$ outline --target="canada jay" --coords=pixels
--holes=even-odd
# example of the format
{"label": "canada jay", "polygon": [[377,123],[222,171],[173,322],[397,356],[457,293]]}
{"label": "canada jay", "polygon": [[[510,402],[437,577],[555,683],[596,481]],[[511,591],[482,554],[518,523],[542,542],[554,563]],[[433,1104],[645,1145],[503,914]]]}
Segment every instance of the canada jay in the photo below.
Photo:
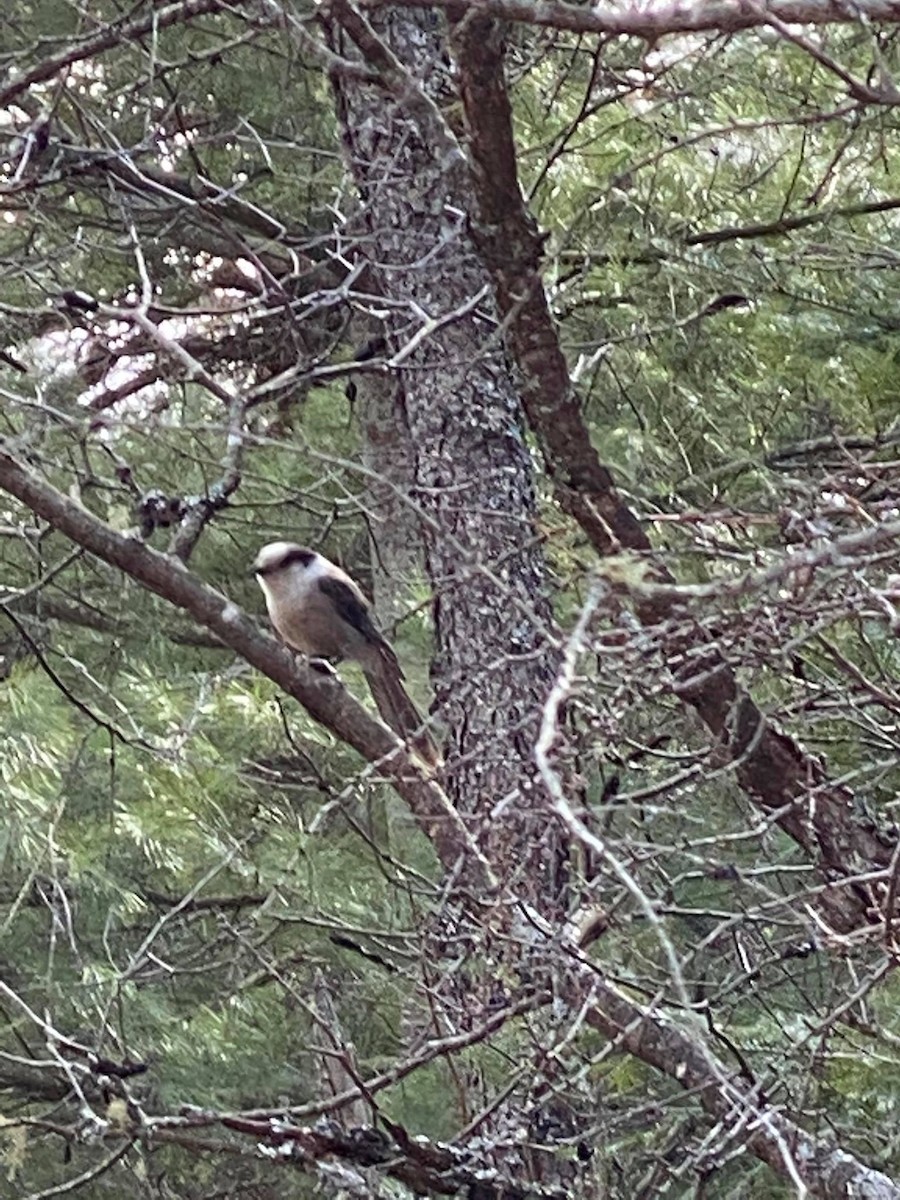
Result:
{"label": "canada jay", "polygon": [[381,718],[404,740],[409,739],[418,754],[433,766],[439,762],[439,755],[428,731],[419,731],[423,721],[403,685],[404,676],[394,651],[373,622],[370,605],[358,586],[341,568],[311,549],[288,542],[274,542],[261,548],[252,568],[266,599],[268,612],[275,629],[289,646],[311,657],[336,661],[347,659],[360,663]]}

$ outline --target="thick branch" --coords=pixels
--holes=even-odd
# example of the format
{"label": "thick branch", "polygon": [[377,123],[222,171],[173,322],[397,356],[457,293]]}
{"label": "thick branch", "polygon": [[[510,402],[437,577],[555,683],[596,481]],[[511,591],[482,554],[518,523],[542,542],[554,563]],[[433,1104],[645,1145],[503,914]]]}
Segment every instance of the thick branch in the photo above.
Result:
{"label": "thick branch", "polygon": [[446,870],[456,870],[464,859],[466,882],[472,885],[489,886],[489,872],[457,813],[437,785],[423,777],[404,752],[401,743],[387,727],[369,715],[345,688],[309,669],[268,634],[261,632],[238,606],[185,569],[179,561],[117,532],[21,464],[0,440],[0,486],[86,551],[125,572],[147,589],[185,611],[223,643],[278,684],[304,707],[310,716],[355,749],[393,783],[432,842]]}
{"label": "thick branch", "polygon": [[817,224],[835,220],[871,215],[900,209],[900,198],[892,197],[886,199],[853,205],[822,209],[815,212],[799,215],[785,215],[767,222],[759,222],[744,226],[734,226],[688,235],[683,238],[685,245],[713,245],[735,240],[744,240],[780,236]]}
{"label": "thick branch", "polygon": [[0,108],[4,108],[35,84],[46,82],[74,64],[99,55],[119,45],[135,41],[150,33],[186,22],[197,16],[229,10],[234,7],[225,0],[181,0],[160,8],[154,8],[139,18],[129,22],[123,21],[105,26],[100,33],[85,38],[68,47],[60,53],[42,60],[20,75],[0,91]]}
{"label": "thick branch", "polygon": [[[688,1032],[650,1007],[641,1007],[603,979],[592,962],[573,949],[565,971],[560,970],[558,941],[549,934],[534,950],[548,954],[547,969],[555,979],[567,981],[554,1002],[568,1005],[573,1013],[584,1010],[587,1024],[697,1097],[706,1113],[721,1123],[731,1145],[746,1144],[781,1177],[791,1182],[799,1195],[808,1194],[833,1200],[900,1200],[900,1190],[894,1181],[828,1141],[815,1139],[767,1099],[760,1083],[732,1069],[712,1055],[699,1032]],[[456,1147],[417,1140],[418,1150],[409,1143],[399,1127],[388,1124],[388,1135],[362,1129],[345,1132],[318,1124],[314,1128],[328,1133],[328,1153],[404,1179],[434,1193],[456,1193],[466,1182],[470,1170],[484,1170],[484,1165]],[[155,1140],[182,1140],[193,1130],[221,1123],[266,1145],[293,1145],[315,1153],[316,1145],[308,1140],[312,1131],[298,1122],[316,1113],[318,1105],[276,1111],[258,1110],[226,1116],[207,1111],[149,1118],[146,1129]],[[443,1049],[462,1048],[502,1025],[509,1016],[532,1005],[527,1001],[494,1015],[475,1035],[471,1033],[434,1044]],[[395,1072],[363,1084],[368,1096],[398,1079]],[[434,1056],[428,1047],[422,1054]]]}
{"label": "thick branch", "polygon": [[[712,1055],[698,1034],[695,1039],[674,1025],[662,1020],[653,1010],[643,1010],[610,985],[594,980],[594,1002],[585,1018],[592,1027],[617,1040],[629,1052],[676,1080],[681,1087],[695,1092],[707,1114],[720,1121],[730,1138],[747,1143],[757,1156],[794,1185],[797,1195],[810,1194],[830,1200],[900,1200],[900,1190],[894,1181],[829,1142],[815,1140],[767,1100],[760,1085],[729,1070]],[[585,963],[580,974],[583,987],[591,986],[592,967]]]}
{"label": "thick branch", "polygon": [[416,81],[383,40],[379,38],[349,0],[329,0],[327,8],[354,42],[368,63],[376,69],[380,83],[396,101],[412,114],[418,123],[426,141],[440,157],[442,167],[446,170],[464,171],[465,161],[461,149],[436,103]]}
{"label": "thick branch", "polygon": [[[646,6],[640,3],[625,5],[576,5],[557,0],[470,0],[466,7],[479,18],[486,17],[584,34],[637,36],[651,42],[666,34],[705,31],[730,32],[769,25],[772,16],[787,24],[824,24],[866,21],[893,23],[900,21],[900,2],[896,0],[859,0],[851,5],[841,0],[771,0],[767,3],[753,3],[746,0],[695,0],[690,4],[675,0]],[[460,0],[389,0],[392,7],[443,8],[457,16],[460,11]],[[360,0],[362,8],[375,9],[387,6],[388,0]]]}
{"label": "thick branch", "polygon": [[580,523],[601,552],[615,551],[625,546],[649,551],[650,544],[634,516],[619,498],[610,473],[596,455],[569,380],[568,369],[549,310],[539,272],[543,243],[539,230],[525,207],[519,188],[510,107],[503,76],[502,32],[497,22],[468,14],[456,26],[455,46],[461,70],[460,87],[468,121],[478,215],[473,230],[477,246],[491,273],[507,342],[522,373],[522,397],[529,423],[540,440],[560,504]]}
{"label": "thick branch", "polygon": [[[542,237],[525,205],[518,181],[510,106],[504,80],[502,30],[496,22],[457,5],[453,40],[460,71],[460,86],[468,124],[478,221],[472,231],[492,275],[508,347],[520,371],[525,412],[547,463],[561,505],[579,522],[599,554],[615,553],[622,548],[647,554],[652,548],[646,533],[617,493],[611,474],[596,454],[570,379],[540,275]],[[834,887],[823,892],[819,906],[829,924],[845,932],[873,920],[871,899],[864,891],[838,882],[873,865],[889,867],[893,852],[892,839],[881,836],[874,825],[857,816],[850,790],[830,783],[820,763],[805,753],[789,736],[774,728],[756,704],[739,690],[734,673],[712,641],[705,646],[701,625],[681,619],[671,600],[659,595],[638,601],[637,612],[646,625],[669,624],[668,657],[679,696],[694,709],[736,762],[736,775],[743,788],[765,811],[777,813],[779,825],[815,859],[821,875]],[[657,577],[669,577],[664,568],[656,566]]]}

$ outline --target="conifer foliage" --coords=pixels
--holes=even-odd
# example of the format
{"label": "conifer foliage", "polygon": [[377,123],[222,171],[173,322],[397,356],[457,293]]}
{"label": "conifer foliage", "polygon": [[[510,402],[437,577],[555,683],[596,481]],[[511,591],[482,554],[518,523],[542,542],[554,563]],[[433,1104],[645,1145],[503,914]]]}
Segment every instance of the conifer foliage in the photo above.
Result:
{"label": "conifer foliage", "polygon": [[[271,1200],[310,1196],[611,1197],[900,1197],[895,1095],[900,1079],[895,975],[899,926],[900,474],[896,359],[900,351],[897,5],[890,0],[590,5],[551,0],[151,0],[8,0],[0,29],[0,1174],[16,1197]],[[355,665],[309,663],[273,635],[251,567],[260,546],[279,539],[311,546],[342,566],[368,593],[442,759],[435,766],[381,722]]]}

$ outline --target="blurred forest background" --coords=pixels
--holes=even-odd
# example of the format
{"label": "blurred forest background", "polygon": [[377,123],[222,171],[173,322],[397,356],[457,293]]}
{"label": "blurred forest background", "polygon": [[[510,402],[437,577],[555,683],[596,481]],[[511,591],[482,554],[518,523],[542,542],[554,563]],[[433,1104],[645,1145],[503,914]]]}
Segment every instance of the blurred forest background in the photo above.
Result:
{"label": "blurred forest background", "polygon": [[[271,1200],[303,1196],[682,1197],[900,1197],[898,944],[900,729],[900,189],[897,7],[883,1],[585,7],[560,3],[344,0],[5,0],[0,34],[0,1194],[21,1197]],[[283,538],[311,545],[342,565],[367,590],[446,758],[433,774],[379,724],[357,668],[323,679],[276,643],[250,566],[261,544]]]}

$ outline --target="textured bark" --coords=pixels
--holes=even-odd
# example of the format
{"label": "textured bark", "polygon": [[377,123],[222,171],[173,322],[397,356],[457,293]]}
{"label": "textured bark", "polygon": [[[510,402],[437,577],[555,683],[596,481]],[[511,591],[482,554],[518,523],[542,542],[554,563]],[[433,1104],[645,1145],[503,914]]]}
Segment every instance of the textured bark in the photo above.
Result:
{"label": "textured bark", "polygon": [[344,0],[331,4],[334,37],[351,38],[382,75],[382,88],[375,89],[338,75],[334,78],[348,158],[364,204],[368,236],[362,242],[381,293],[390,299],[394,315],[385,335],[395,369],[396,393],[391,403],[396,425],[406,428],[413,456],[414,498],[422,514],[428,572],[434,591],[436,650],[432,679],[441,722],[447,728],[447,787],[502,880],[523,879],[534,902],[544,907],[559,895],[560,833],[547,820],[543,804],[528,801],[537,720],[553,673],[553,660],[543,558],[536,536],[533,472],[524,438],[522,413],[496,331],[485,268],[471,245],[465,221],[467,175],[463,158],[436,105],[452,94],[445,52],[436,20],[426,14],[385,13],[377,35]]}
{"label": "textured bark", "polygon": [[[561,505],[579,523],[600,555],[629,550],[649,555],[653,551],[646,533],[618,494],[611,475],[594,448],[570,379],[540,276],[542,236],[526,208],[519,188],[510,107],[503,74],[503,28],[495,21],[457,5],[453,40],[469,137],[478,214],[474,235],[490,271],[509,349],[522,376],[522,396],[529,424],[536,435]],[[828,886],[818,897],[819,908],[828,924],[844,933],[881,918],[876,898],[864,887],[840,881],[891,862],[897,837],[860,815],[848,788],[830,783],[822,766],[789,736],[775,728],[750,697],[739,688],[733,670],[699,623],[681,619],[672,600],[659,597],[635,601],[638,615],[646,625],[663,625],[667,659],[676,693],[695,710],[735,764],[735,776],[752,800],[767,812],[778,812],[778,824],[810,855]],[[671,578],[661,565],[651,567],[659,580]]]}
{"label": "textured bark", "polygon": [[[644,37],[650,44],[666,34],[705,31],[721,33],[763,27],[775,20],[790,24],[816,24],[847,23],[861,20],[891,23],[900,22],[900,3],[896,0],[860,0],[852,6],[837,0],[768,0],[758,3],[735,0],[700,0],[688,4],[680,0],[664,0],[660,3],[602,4],[581,5],[557,0],[478,0],[477,7],[481,14],[504,20],[584,34]],[[459,0],[390,0],[400,7],[459,9]],[[362,0],[362,8],[373,9],[383,7],[387,0]]]}
{"label": "textured bark", "polygon": [[[758,1088],[711,1055],[699,1033],[690,1035],[649,1008],[642,1008],[602,979],[594,966],[573,950],[569,963],[560,963],[561,945],[551,930],[546,938],[534,940],[534,969],[546,954],[546,970],[557,982],[553,997],[576,1013],[583,1010],[589,1024],[696,1095],[707,1112],[739,1136],[746,1129],[751,1149],[785,1178],[801,1180],[813,1195],[836,1200],[900,1200],[900,1187],[844,1151],[810,1136],[760,1095]],[[114,531],[17,462],[0,444],[0,486],[84,549],[128,573],[137,582],[181,608],[306,705],[313,715],[370,756],[389,749],[392,736],[335,684],[316,680],[270,637],[259,632],[224,596],[203,584],[178,562]],[[466,849],[466,838],[431,786],[406,778],[398,771],[393,783],[421,821],[449,872]],[[219,1115],[201,1114],[197,1117],[157,1117],[146,1135],[156,1140],[186,1136],[194,1125],[219,1123]],[[478,870],[482,859],[469,851],[469,901],[495,889],[488,870]],[[251,1120],[244,1131],[265,1143],[276,1127],[266,1116],[265,1132]],[[520,897],[506,895],[507,911],[522,909]],[[370,1093],[397,1078],[389,1073],[382,1081],[369,1081]],[[535,1194],[532,1188],[504,1190],[503,1196]],[[456,1191],[465,1183],[451,1173],[447,1190]],[[459,1161],[450,1156],[437,1165],[441,1172]],[[491,1018],[499,1025],[505,1021],[503,1008]],[[484,1165],[478,1164],[479,1177],[484,1177]]]}
{"label": "textured bark", "polygon": [[[383,78],[378,90],[339,76],[335,80],[348,158],[365,207],[368,236],[361,242],[392,320],[384,331],[396,389],[390,408],[411,449],[412,497],[419,508],[434,614],[435,644],[432,678],[437,716],[443,729],[446,789],[498,880],[490,922],[473,922],[470,905],[445,905],[428,930],[436,969],[426,977],[440,1027],[466,1032],[504,1001],[522,968],[522,901],[556,926],[564,915],[567,847],[563,826],[550,817],[543,788],[536,783],[533,752],[541,712],[554,677],[556,657],[542,550],[537,535],[533,468],[524,435],[524,418],[498,333],[487,274],[467,231],[468,171],[456,141],[437,106],[454,97],[441,23],[430,15],[387,12],[375,33],[345,0],[332,0],[331,16]],[[485,1154],[493,1169],[527,1180],[553,1181],[558,1192],[571,1167],[565,1156],[536,1150],[526,1157],[518,1146],[534,1141],[529,1121],[541,1108],[527,1087],[499,1102],[484,1121],[497,1146]],[[489,1096],[474,1065],[460,1093],[458,1120],[467,1125]]]}
{"label": "textured bark", "polygon": [[[539,792],[529,788],[532,729],[549,679],[549,614],[542,598],[543,564],[534,544],[534,500],[518,405],[482,294],[486,278],[459,219],[469,199],[458,152],[435,105],[446,83],[434,26],[392,17],[384,28],[388,41],[428,86],[418,90],[343,4],[334,4],[382,73],[385,92],[362,91],[360,74],[344,73],[346,108],[360,179],[369,200],[370,251],[394,299],[410,306],[390,329],[399,385],[391,399],[419,450],[411,483],[429,533],[429,562],[438,595],[439,682],[455,724],[451,786],[472,827],[513,886],[499,890],[461,821],[434,786],[395,758],[385,768],[435,846],[448,876],[465,885],[453,894],[482,948],[505,938],[524,976],[553,978],[552,1018],[571,1017],[570,1038],[578,1037],[581,1018],[609,1041],[666,1074],[718,1123],[727,1152],[744,1143],[801,1194],[879,1199],[900,1196],[894,1182],[797,1126],[754,1082],[711,1054],[698,1027],[634,1003],[564,941],[554,923],[537,936],[533,908],[553,913],[555,836]],[[372,762],[396,750],[396,742],[337,686],[309,675],[226,600],[174,561],[116,534],[0,450],[0,484],[63,532],[205,624],[220,640],[266,673]],[[512,1197],[540,1194],[510,1155],[515,1172],[491,1174],[476,1139],[462,1164],[458,1153],[410,1136],[382,1113],[379,1128],[343,1134],[322,1122],[311,1128],[294,1127],[281,1113],[245,1117],[200,1113],[196,1122],[188,1112],[132,1131],[149,1146],[180,1137],[193,1149],[191,1124],[219,1123],[254,1146],[296,1147],[292,1169],[343,1158],[366,1169],[376,1167],[422,1192]],[[833,861],[860,848],[840,841],[828,803],[819,829],[825,777],[809,775],[796,797],[795,744],[760,724],[758,710],[741,696],[719,657],[695,653],[695,632],[676,623],[672,610],[658,607],[647,619],[672,621],[671,661],[690,700],[748,770],[762,737],[774,738],[751,789],[794,803],[795,838]],[[576,422],[577,405],[556,405],[552,391],[545,402],[544,426],[557,422],[567,450],[560,463],[573,503],[608,549],[642,534]],[[494,269],[509,271],[507,316],[513,326],[521,299],[528,312],[536,381],[545,357],[557,351],[537,290],[518,294],[517,264],[498,259]],[[508,937],[508,914],[522,914],[528,931],[516,943]],[[515,157],[498,164],[498,178],[515,183]],[[553,1088],[551,1069],[539,1061],[540,1087]],[[473,1046],[503,1024],[503,1011],[497,1023],[461,1045]],[[381,1080],[387,1088],[402,1076],[392,1069]],[[569,384],[560,373],[542,382]],[[419,191],[409,198],[409,178],[415,178]]]}
{"label": "textured bark", "polygon": [[394,381],[385,374],[362,375],[356,387],[356,410],[363,433],[363,461],[371,473],[368,480],[369,535],[371,551],[372,595],[382,628],[390,630],[404,611],[404,588],[423,570],[422,533],[411,497],[414,480],[415,460],[401,403]]}

